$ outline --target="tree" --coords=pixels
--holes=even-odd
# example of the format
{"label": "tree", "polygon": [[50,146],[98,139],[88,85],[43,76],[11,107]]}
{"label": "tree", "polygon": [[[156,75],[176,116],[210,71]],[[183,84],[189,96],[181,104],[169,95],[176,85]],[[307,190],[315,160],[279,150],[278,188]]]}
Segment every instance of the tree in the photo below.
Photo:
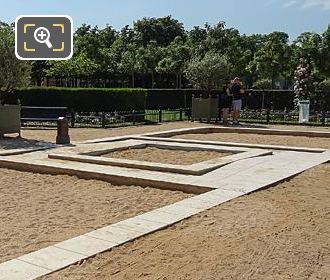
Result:
{"label": "tree", "polygon": [[122,55],[121,61],[119,65],[119,70],[123,73],[131,75],[131,80],[132,86],[134,89],[135,85],[135,74],[138,69],[137,62],[137,57],[136,46],[135,44],[131,44],[129,45],[128,45],[127,49]]}
{"label": "tree", "polygon": [[18,87],[28,86],[30,81],[31,67],[30,63],[18,60],[15,55],[15,40],[12,28],[8,26],[2,25],[0,27],[0,83],[0,92],[9,92],[13,90]]}
{"label": "tree", "polygon": [[185,72],[187,78],[195,88],[201,89],[205,90],[209,92],[218,84],[223,84],[230,74],[230,70],[231,66],[229,62],[227,57],[214,52],[209,52],[202,58],[198,57],[194,57],[189,63],[187,68]]}
{"label": "tree", "polygon": [[322,35],[322,40],[320,46],[319,44],[320,52],[320,69],[319,69],[321,74],[324,78],[328,78],[330,75],[330,24],[327,29]]}
{"label": "tree", "polygon": [[68,84],[72,86],[79,86],[80,82],[79,79],[83,77],[88,77],[94,74],[98,70],[98,65],[94,61],[87,57],[87,54],[82,53],[73,56],[70,60],[58,61],[49,61],[48,64],[49,68],[46,72],[47,77],[55,77],[66,78]]}
{"label": "tree", "polygon": [[172,18],[170,15],[166,17],[158,18],[144,18],[135,22],[133,28],[135,35],[135,42],[140,46],[146,46],[152,41],[156,42],[156,44],[162,46],[166,46],[170,44],[178,35],[183,38],[186,36],[184,28],[182,23],[177,20]]}
{"label": "tree", "polygon": [[166,48],[164,50],[164,54],[163,58],[158,64],[155,70],[159,73],[173,74],[176,75],[176,87],[181,89],[182,79],[182,75],[184,71],[186,64],[190,58],[191,50],[189,46],[183,42],[182,37],[176,37],[174,41]]}
{"label": "tree", "polygon": [[272,80],[272,85],[274,85],[274,80],[288,68],[288,59],[289,55],[288,38],[289,38],[287,34],[282,32],[273,32],[267,36],[266,40],[263,46],[255,53],[253,61],[250,62],[248,66],[248,70],[252,73],[256,72],[260,78],[267,78]]}
{"label": "tree", "polygon": [[157,44],[155,41],[151,41],[146,47],[140,47],[137,51],[137,57],[136,55],[137,63],[137,69],[141,72],[139,73],[144,73],[151,74],[151,87],[154,88],[154,75],[156,71],[156,68],[162,56],[161,49]]}

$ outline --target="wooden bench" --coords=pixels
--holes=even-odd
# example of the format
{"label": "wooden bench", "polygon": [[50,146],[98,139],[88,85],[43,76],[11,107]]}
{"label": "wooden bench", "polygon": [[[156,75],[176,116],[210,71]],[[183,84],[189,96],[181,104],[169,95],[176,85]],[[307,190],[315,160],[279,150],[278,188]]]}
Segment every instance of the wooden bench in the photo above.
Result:
{"label": "wooden bench", "polygon": [[70,115],[67,107],[42,107],[26,106],[22,106],[21,109],[21,121],[22,127],[25,123],[30,122],[44,122],[42,123],[51,122],[57,122],[59,117],[66,117],[70,118]]}

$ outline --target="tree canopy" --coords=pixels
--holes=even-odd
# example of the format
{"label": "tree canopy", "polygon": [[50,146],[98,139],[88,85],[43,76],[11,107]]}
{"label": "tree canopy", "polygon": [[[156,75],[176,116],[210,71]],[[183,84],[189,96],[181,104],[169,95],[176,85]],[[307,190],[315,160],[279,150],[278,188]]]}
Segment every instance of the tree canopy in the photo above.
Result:
{"label": "tree canopy", "polygon": [[18,60],[15,55],[15,40],[12,28],[8,25],[4,24],[0,24],[0,80],[0,93],[2,91],[11,92],[14,88],[28,85],[30,81],[31,65],[26,62]]}
{"label": "tree canopy", "polygon": [[[185,30],[183,24],[170,16],[158,18],[145,18],[135,21],[132,26],[126,25],[120,30],[114,29],[111,25],[107,25],[103,28],[86,24],[81,25],[74,33],[74,55],[70,61],[40,62],[23,63],[13,59],[13,54],[4,51],[0,54],[3,62],[6,58],[14,62],[11,67],[20,67],[21,71],[28,73],[32,65],[31,84],[40,85],[45,78],[57,80],[61,86],[98,86],[111,87],[115,86],[164,87],[188,87],[192,85],[185,74],[192,61],[208,57],[211,52],[214,57],[225,57],[230,66],[231,76],[240,76],[248,88],[258,81],[271,80],[273,87],[279,83],[284,87],[293,87],[294,79],[294,73],[299,63],[300,58],[308,59],[311,64],[313,75],[317,83],[330,77],[330,26],[321,34],[309,32],[303,33],[293,40],[286,33],[278,31],[267,34],[240,34],[239,30],[229,27],[222,21],[215,25],[196,26],[189,30]],[[7,42],[13,38],[11,26],[5,23],[0,23],[2,30],[6,30]],[[74,79],[79,82],[67,82]]]}

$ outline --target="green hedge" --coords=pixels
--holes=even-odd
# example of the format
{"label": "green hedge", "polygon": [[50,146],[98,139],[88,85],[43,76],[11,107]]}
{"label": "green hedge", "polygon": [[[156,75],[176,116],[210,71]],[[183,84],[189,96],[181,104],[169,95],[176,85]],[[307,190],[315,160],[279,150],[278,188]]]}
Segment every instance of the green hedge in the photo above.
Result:
{"label": "green hedge", "polygon": [[[5,103],[16,104],[18,98],[23,106],[56,107],[67,107],[77,112],[98,112],[131,111],[133,110],[140,111],[147,109],[154,110],[161,109],[165,110],[167,109],[190,108],[192,95],[204,95],[203,91],[190,89],[163,89],[159,90],[155,89],[123,89],[85,88],[77,88],[38,87],[34,88],[20,89],[13,93],[4,95],[5,99]],[[294,105],[293,103],[294,95],[293,91],[287,90],[249,90],[243,99],[244,107],[251,109],[260,109],[263,101],[266,109],[269,105],[276,110],[283,110],[284,108],[293,109]],[[318,92],[316,100],[312,100],[312,104],[316,104],[325,103],[325,109],[330,110],[330,93],[325,92],[322,94]],[[212,94],[218,94],[222,91],[212,91]],[[323,103],[318,99],[324,99]],[[262,98],[264,92],[264,100]]]}
{"label": "green hedge", "polygon": [[6,103],[15,103],[18,98],[23,106],[57,107],[67,107],[78,112],[103,112],[121,111],[144,110],[146,106],[146,99],[147,91],[143,89],[121,89],[87,88],[78,88],[38,87],[31,88],[19,89],[12,93],[5,94],[5,99]]}

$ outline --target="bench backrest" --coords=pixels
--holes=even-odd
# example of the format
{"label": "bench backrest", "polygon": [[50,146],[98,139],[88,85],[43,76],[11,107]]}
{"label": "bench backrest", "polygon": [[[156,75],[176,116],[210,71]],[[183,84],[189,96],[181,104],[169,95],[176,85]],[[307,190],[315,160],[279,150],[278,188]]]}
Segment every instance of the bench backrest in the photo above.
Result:
{"label": "bench backrest", "polygon": [[68,108],[64,107],[40,107],[22,106],[21,109],[21,118],[32,118],[36,119],[40,118],[41,119],[57,119],[60,117],[66,117],[68,114]]}

